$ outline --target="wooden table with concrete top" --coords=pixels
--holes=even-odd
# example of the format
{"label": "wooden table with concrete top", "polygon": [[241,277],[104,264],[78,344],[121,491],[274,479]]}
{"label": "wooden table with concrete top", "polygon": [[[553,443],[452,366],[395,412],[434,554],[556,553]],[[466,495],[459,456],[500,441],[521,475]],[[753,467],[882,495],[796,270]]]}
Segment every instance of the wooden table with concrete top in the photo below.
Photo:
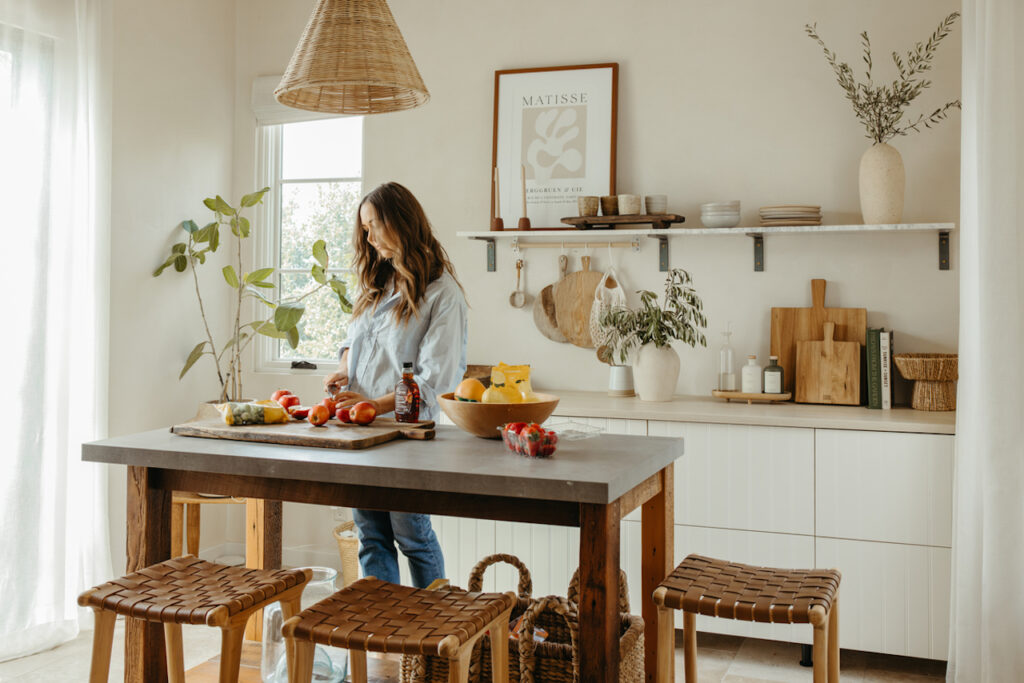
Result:
{"label": "wooden table with concrete top", "polygon": [[[646,681],[655,680],[658,623],[651,593],[673,568],[673,463],[684,452],[681,438],[607,435],[574,441],[562,440],[551,459],[529,459],[510,453],[501,441],[475,438],[453,427],[439,427],[434,441],[395,441],[364,450],[335,450],[185,437],[161,429],[83,444],[83,460],[128,466],[127,527],[128,572],[169,558],[170,550],[171,494],[176,490],[232,495],[261,501],[247,533],[257,567],[281,566],[281,501],[580,527],[579,680],[611,683],[618,680],[619,632],[617,605],[621,518],[642,505],[642,575]],[[129,619],[127,624],[125,681],[150,683],[166,680],[162,626]]]}

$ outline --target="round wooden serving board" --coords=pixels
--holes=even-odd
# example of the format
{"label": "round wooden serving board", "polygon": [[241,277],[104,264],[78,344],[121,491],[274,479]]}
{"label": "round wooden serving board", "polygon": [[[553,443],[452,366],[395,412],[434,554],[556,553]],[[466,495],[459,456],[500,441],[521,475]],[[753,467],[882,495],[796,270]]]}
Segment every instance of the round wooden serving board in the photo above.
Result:
{"label": "round wooden serving board", "polygon": [[559,330],[571,344],[585,348],[595,348],[590,332],[590,316],[594,300],[595,291],[603,276],[599,271],[590,271],[590,257],[582,256],[583,270],[569,274],[554,287],[554,300],[556,317]]}

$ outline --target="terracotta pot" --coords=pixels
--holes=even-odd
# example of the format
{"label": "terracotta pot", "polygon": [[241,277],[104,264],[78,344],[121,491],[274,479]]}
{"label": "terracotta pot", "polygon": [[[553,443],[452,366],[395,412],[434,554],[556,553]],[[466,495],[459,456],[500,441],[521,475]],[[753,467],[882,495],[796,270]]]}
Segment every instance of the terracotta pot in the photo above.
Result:
{"label": "terracotta pot", "polygon": [[679,372],[680,362],[677,352],[670,346],[658,347],[652,343],[641,346],[637,353],[633,364],[634,384],[637,395],[643,401],[667,401],[671,400],[675,392]]}
{"label": "terracotta pot", "polygon": [[905,171],[901,156],[895,148],[885,143],[878,143],[867,149],[860,161],[859,177],[860,199],[863,222],[868,225],[877,224],[896,224],[902,220],[905,188]]}

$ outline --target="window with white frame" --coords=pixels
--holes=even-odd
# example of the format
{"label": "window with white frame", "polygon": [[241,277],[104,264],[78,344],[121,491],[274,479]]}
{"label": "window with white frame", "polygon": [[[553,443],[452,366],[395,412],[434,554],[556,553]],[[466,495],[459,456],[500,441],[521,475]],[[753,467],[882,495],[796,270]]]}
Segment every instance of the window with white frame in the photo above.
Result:
{"label": "window with white frame", "polygon": [[[276,268],[278,298],[298,297],[317,286],[311,275],[313,243],[321,238],[326,243],[329,261],[328,272],[346,281],[352,299],[355,284],[351,271],[353,232],[358,204],[362,196],[362,117],[338,117],[304,121],[289,121],[261,125],[259,135],[259,185],[271,188],[264,200],[257,263]],[[335,293],[329,288],[324,288],[304,299],[305,311],[299,324],[300,342],[294,350],[285,339],[259,338],[256,360],[257,370],[289,369],[294,361],[310,361],[319,365],[335,365],[339,346],[346,336],[350,316],[342,311]],[[301,117],[303,113],[296,111],[285,116]]]}

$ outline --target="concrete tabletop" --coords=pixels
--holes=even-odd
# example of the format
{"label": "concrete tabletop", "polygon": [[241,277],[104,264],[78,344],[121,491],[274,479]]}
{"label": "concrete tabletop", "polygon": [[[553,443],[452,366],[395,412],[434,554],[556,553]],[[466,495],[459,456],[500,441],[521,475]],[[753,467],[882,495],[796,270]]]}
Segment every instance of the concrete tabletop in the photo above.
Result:
{"label": "concrete tabletop", "polygon": [[683,455],[683,439],[603,434],[592,438],[559,442],[555,455],[548,459],[529,459],[510,452],[500,440],[479,439],[454,427],[438,426],[436,439],[429,441],[396,440],[363,450],[338,450],[187,437],[162,429],[106,439],[82,445],[84,461],[169,469],[455,493],[493,495],[581,503],[609,504]]}

